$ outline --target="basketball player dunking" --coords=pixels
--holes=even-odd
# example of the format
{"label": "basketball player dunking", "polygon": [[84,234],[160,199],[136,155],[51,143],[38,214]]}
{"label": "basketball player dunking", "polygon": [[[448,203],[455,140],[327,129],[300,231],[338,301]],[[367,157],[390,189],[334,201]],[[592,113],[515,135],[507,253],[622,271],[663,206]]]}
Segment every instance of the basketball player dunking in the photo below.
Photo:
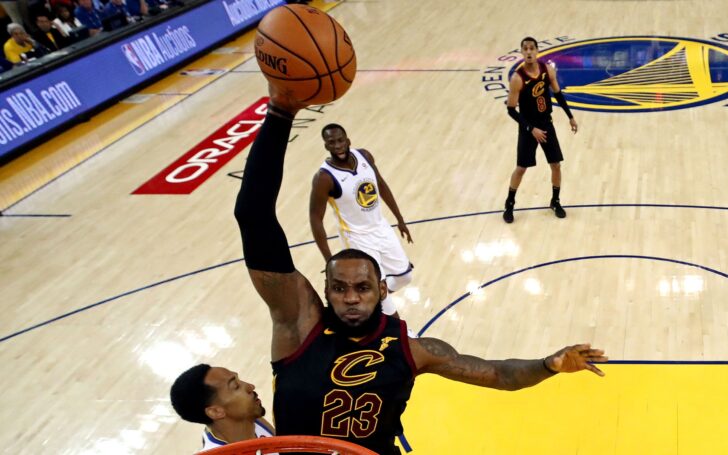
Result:
{"label": "basketball player dunking", "polygon": [[[380,196],[396,217],[398,228],[403,238],[412,244],[412,238],[389,187],[378,171],[371,153],[363,149],[353,149],[344,128],[336,124],[328,124],[322,130],[323,143],[330,154],[314,177],[310,199],[309,215],[312,232],[318,247],[327,262],[331,255],[323,222],[327,200],[338,219],[340,238],[344,248],[353,248],[366,252],[376,260],[385,279],[389,293],[402,289],[412,281],[412,265],[394,232],[381,213]],[[384,314],[391,315],[396,313],[396,306],[389,295],[382,302]]]}
{"label": "basketball player dunking", "polygon": [[[510,186],[503,216],[504,222],[513,223],[516,192],[527,169],[536,165],[536,151],[538,144],[542,146],[551,169],[552,193],[550,207],[558,218],[566,218],[566,213],[560,203],[561,170],[560,163],[563,159],[556,132],[551,119],[552,106],[549,88],[569,118],[572,132],[577,133],[577,123],[570,111],[556,78],[556,69],[538,60],[538,46],[535,38],[527,37],[521,41],[521,50],[525,63],[512,75],[507,103],[508,113],[519,125],[517,165],[510,178]],[[517,104],[520,111],[515,110]]]}
{"label": "basketball player dunking", "polygon": [[275,204],[282,181],[284,158],[294,116],[304,105],[288,98],[271,86],[269,111],[248,156],[242,185],[236,202],[235,213],[241,232],[246,265],[255,288],[269,307],[272,320],[272,361],[275,378],[274,397],[274,415],[278,435],[320,435],[348,440],[383,455],[399,454],[393,438],[402,431],[401,418],[417,374],[434,373],[449,379],[485,387],[514,390],[535,385],[557,373],[587,370],[603,375],[591,362],[605,362],[604,352],[584,344],[566,347],[545,358],[530,360],[514,359],[491,361],[460,354],[446,342],[433,338],[409,339],[404,321],[382,314],[381,302],[388,292],[374,258],[361,251],[347,248],[327,261],[325,287],[326,307],[307,279],[295,269],[284,232],[276,217]]}

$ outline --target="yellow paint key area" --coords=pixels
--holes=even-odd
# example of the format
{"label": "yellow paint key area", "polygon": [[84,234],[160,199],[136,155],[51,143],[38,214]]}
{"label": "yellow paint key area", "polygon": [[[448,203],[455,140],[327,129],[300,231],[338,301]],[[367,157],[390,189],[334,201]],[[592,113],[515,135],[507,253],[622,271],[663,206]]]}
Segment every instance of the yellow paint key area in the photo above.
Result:
{"label": "yellow paint key area", "polygon": [[728,453],[728,422],[725,418],[728,400],[723,388],[728,381],[728,365],[606,365],[601,368],[607,375],[604,379],[588,373],[564,374],[531,388],[513,392],[506,392],[455,383],[433,375],[425,375],[418,378],[403,421],[406,437],[417,455],[450,453],[504,455],[521,454],[591,454],[637,454],[688,455]]}

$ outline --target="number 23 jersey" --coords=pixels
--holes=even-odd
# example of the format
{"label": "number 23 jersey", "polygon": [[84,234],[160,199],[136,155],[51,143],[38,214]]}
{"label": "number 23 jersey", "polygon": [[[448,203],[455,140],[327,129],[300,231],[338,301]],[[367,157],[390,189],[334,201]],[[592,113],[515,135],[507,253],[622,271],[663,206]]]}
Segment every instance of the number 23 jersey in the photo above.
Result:
{"label": "number 23 jersey", "polygon": [[320,322],[314,328],[299,349],[289,357],[273,363],[275,379],[274,402],[275,423],[278,435],[318,435],[348,440],[383,455],[399,454],[399,450],[394,444],[394,437],[402,432],[400,417],[404,411],[413,386],[416,368],[410,351],[405,321],[382,315],[378,330],[362,339],[353,339],[337,334]]}

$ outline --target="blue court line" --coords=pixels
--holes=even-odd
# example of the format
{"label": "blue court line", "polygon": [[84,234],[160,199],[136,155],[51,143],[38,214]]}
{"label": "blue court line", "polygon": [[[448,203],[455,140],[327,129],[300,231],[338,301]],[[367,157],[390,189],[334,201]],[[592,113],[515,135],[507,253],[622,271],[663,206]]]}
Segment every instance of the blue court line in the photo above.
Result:
{"label": "blue court line", "polygon": [[[635,255],[593,255],[556,260],[534,265],[508,273],[485,283],[479,286],[479,290],[503,280],[527,271],[558,264],[577,261],[597,259],[639,259],[668,262],[698,268],[718,275],[728,279],[728,274],[705,266],[684,261],[653,256]],[[449,310],[473,294],[469,292],[462,295],[442,309],[425,324],[422,329],[418,332],[418,336],[422,336],[437,320]]]}
{"label": "blue court line", "polygon": [[[662,208],[684,208],[695,209],[718,210],[724,210],[728,211],[728,207],[679,204],[621,203],[614,204],[585,204],[563,205],[564,209],[571,208],[586,208],[631,207]],[[408,222],[405,224],[410,225],[419,224],[434,221],[439,221],[452,219],[495,214],[501,214],[503,209],[497,210],[476,212],[438,217]],[[540,206],[538,207],[515,208],[513,212],[520,212],[540,210],[550,210],[550,206]],[[392,227],[398,226],[393,223]]]}
{"label": "blue court line", "polygon": [[[0,338],[0,343],[12,338],[89,309],[106,304],[132,294],[183,278],[238,262],[244,261],[244,257],[204,268],[173,277],[135,289],[77,309],[40,323],[34,325]],[[582,207],[586,208],[599,207],[644,207],[667,208],[693,208],[723,210],[728,210],[728,207],[688,205],[650,204],[586,204],[582,205],[563,206],[567,208],[573,208]],[[461,218],[502,213],[502,210],[492,211],[474,212],[457,215],[452,215],[418,220],[406,223],[408,225],[420,224],[425,222],[440,221]],[[558,263],[588,258],[596,258],[594,257],[575,258],[545,263],[510,273],[484,284],[481,288],[524,271]],[[421,329],[419,333],[424,333],[430,325],[446,311],[470,295],[467,293],[455,300],[442,310]],[[669,261],[691,266],[699,267],[728,278],[728,275],[718,271],[689,263],[675,260],[656,258],[660,260]],[[288,246],[291,249],[312,244],[315,244],[315,240],[311,240]],[[547,207],[533,207],[529,208],[519,208],[514,211],[525,211],[550,209]],[[335,239],[339,236],[329,236],[327,240]]]}
{"label": "blue court line", "polygon": [[8,214],[0,213],[0,217],[12,217],[21,218],[25,217],[34,218],[65,218],[73,216],[69,214]]}
{"label": "blue court line", "polygon": [[243,259],[236,259],[194,271],[185,274],[170,278],[133,290],[106,299],[77,309],[48,320],[29,327],[1,338],[0,343],[22,334],[39,328],[49,324],[66,318],[73,315],[111,302],[126,296],[134,294],[154,287],[184,278],[200,273],[243,261]]}

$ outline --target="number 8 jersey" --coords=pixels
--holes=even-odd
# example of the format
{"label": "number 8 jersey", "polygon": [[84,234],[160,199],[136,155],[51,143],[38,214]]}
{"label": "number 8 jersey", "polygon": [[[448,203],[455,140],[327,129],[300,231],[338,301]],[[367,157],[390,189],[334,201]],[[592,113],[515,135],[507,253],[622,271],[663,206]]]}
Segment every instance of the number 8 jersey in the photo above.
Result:
{"label": "number 8 jersey", "polygon": [[550,87],[550,78],[547,69],[546,64],[539,60],[537,60],[539,72],[536,77],[531,77],[525,70],[523,65],[518,68],[517,72],[523,80],[523,86],[519,95],[519,108],[520,112],[530,124],[536,127],[542,127],[549,123],[551,119],[552,105]]}
{"label": "number 8 jersey", "polygon": [[394,442],[395,436],[403,432],[400,417],[404,411],[413,386],[416,368],[410,351],[405,321],[382,315],[377,331],[361,339],[353,339],[337,334],[320,322],[313,329],[299,349],[289,357],[273,363],[274,380],[274,416],[277,435],[318,435],[346,440],[370,449],[381,455],[395,455],[400,453]]}

